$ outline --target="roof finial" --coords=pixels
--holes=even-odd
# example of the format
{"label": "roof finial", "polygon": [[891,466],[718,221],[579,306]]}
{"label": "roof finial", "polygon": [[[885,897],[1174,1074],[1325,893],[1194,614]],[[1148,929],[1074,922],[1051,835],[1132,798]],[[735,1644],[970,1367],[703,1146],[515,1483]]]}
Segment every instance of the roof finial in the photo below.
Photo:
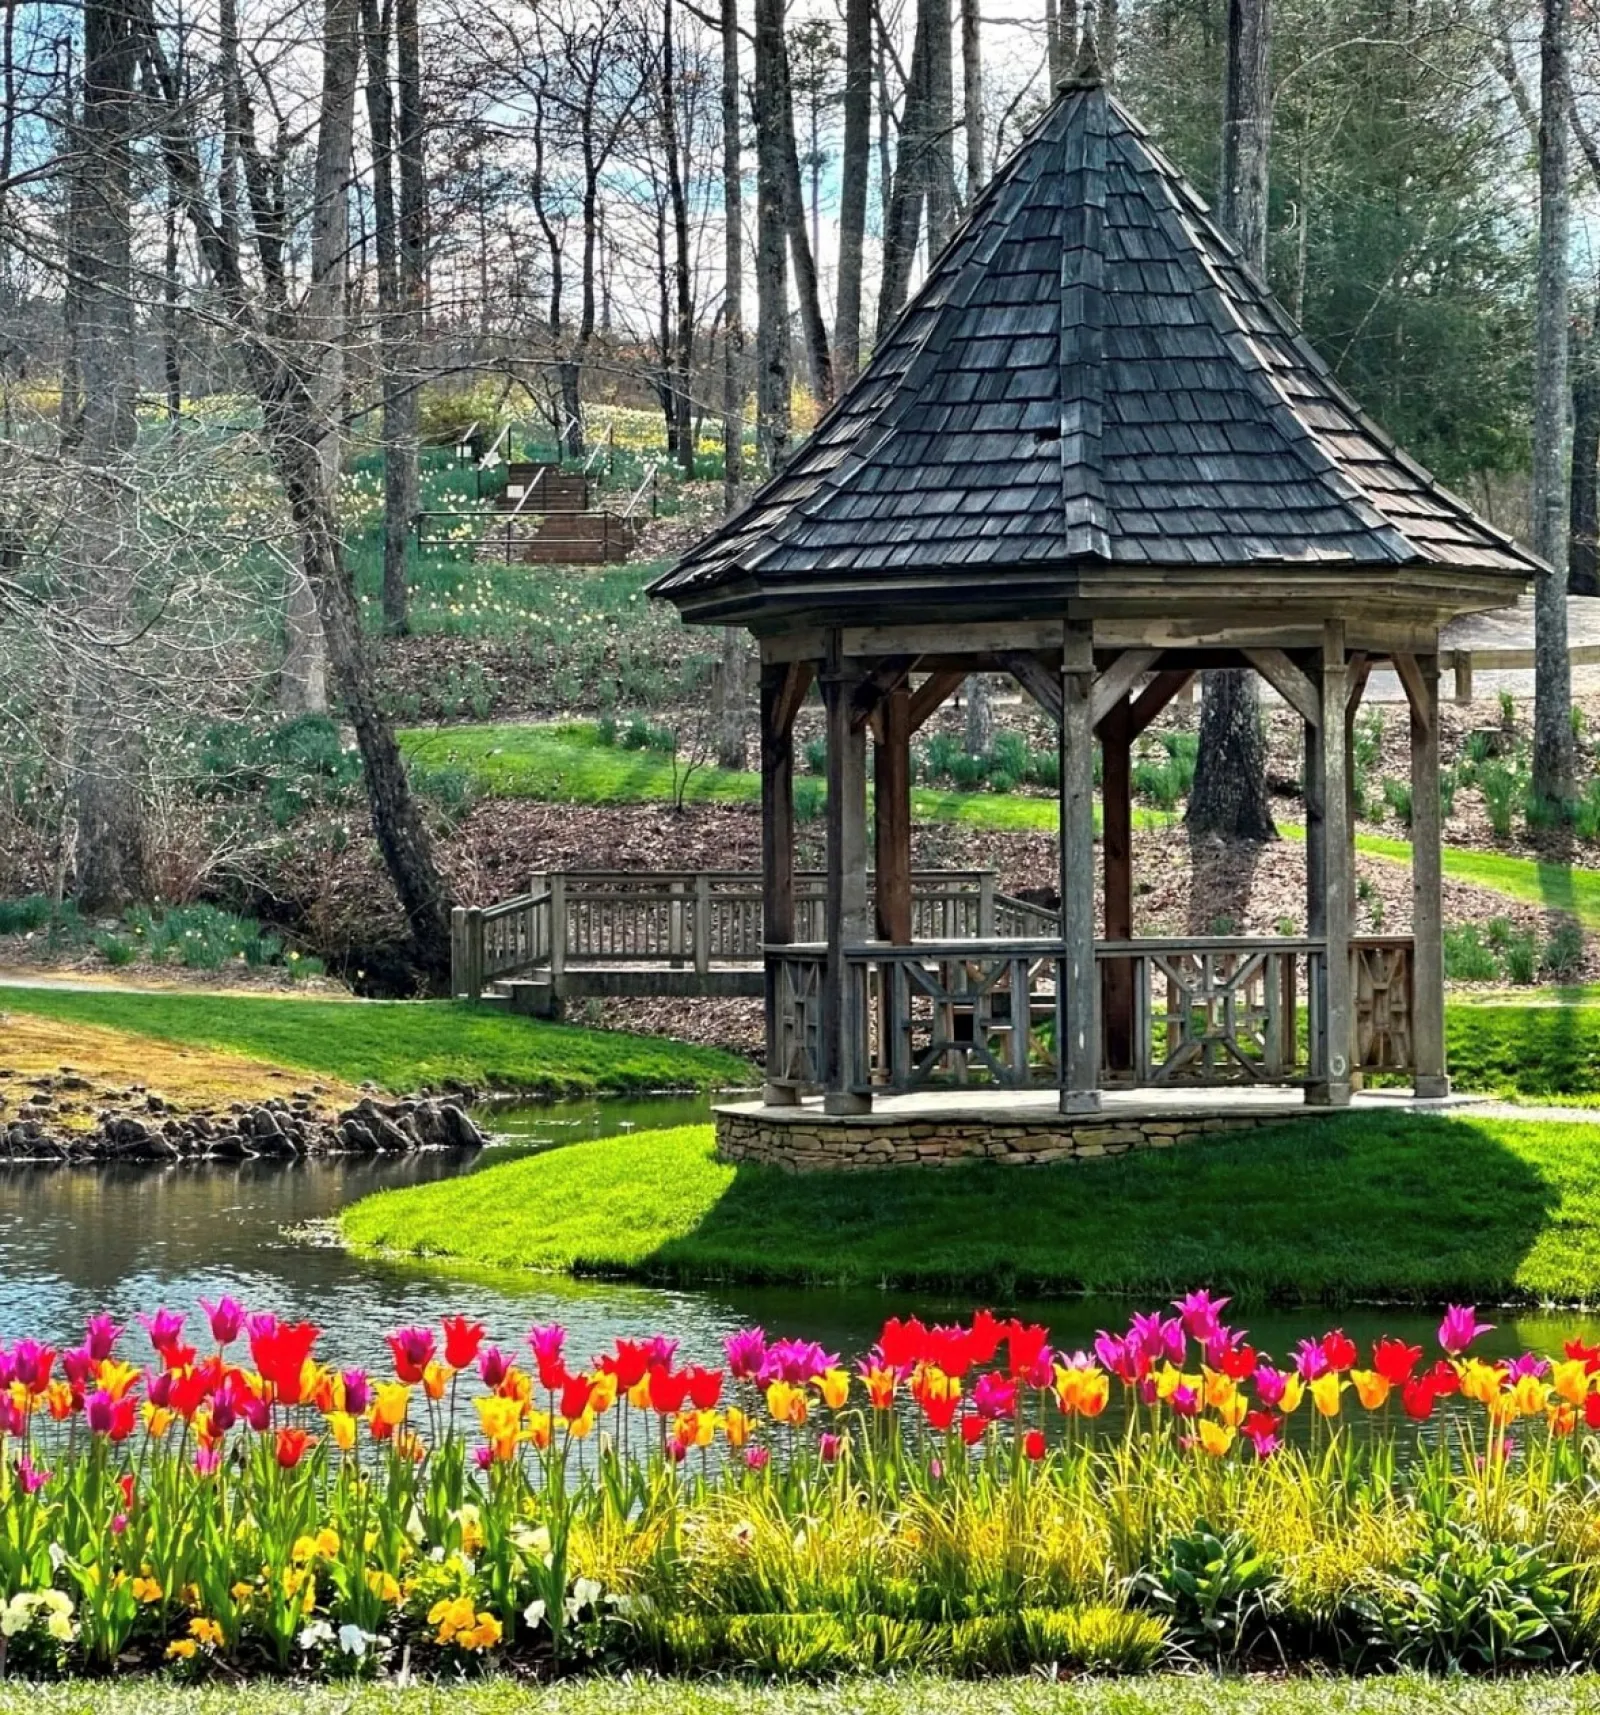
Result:
{"label": "roof finial", "polygon": [[1081,37],[1075,62],[1069,74],[1063,78],[1058,86],[1059,91],[1090,89],[1103,86],[1104,76],[1099,60],[1092,29],[1086,26]]}

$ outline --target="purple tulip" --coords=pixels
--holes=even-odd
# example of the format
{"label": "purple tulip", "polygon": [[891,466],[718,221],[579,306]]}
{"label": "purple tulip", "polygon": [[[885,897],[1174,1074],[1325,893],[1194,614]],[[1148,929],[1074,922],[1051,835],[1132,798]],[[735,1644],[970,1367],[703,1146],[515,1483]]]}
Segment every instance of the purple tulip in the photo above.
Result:
{"label": "purple tulip", "polygon": [[1478,1322],[1475,1307],[1450,1304],[1438,1329],[1438,1339],[1444,1350],[1452,1356],[1459,1356],[1479,1336],[1492,1330],[1495,1325]]}
{"label": "purple tulip", "polygon": [[753,1380],[760,1374],[767,1356],[766,1332],[760,1327],[752,1327],[727,1336],[724,1342],[725,1352],[729,1372],[737,1380]]}
{"label": "purple tulip", "polygon": [[108,1314],[100,1313],[88,1317],[85,1347],[91,1360],[96,1363],[103,1362],[112,1356],[115,1346],[123,1331]]}
{"label": "purple tulip", "polygon": [[244,1328],[246,1315],[243,1305],[230,1296],[224,1296],[214,1303],[202,1297],[199,1302],[208,1320],[212,1335],[219,1347],[224,1348],[239,1338]]}

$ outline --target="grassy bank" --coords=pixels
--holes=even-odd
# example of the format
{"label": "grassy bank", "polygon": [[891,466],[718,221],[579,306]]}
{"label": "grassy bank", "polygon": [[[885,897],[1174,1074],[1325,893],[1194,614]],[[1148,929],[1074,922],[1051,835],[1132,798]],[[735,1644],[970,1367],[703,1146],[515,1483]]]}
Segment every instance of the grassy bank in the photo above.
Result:
{"label": "grassy bank", "polygon": [[1095,1291],[1165,1294],[1198,1281],[1259,1300],[1600,1299],[1600,1130],[1583,1125],[1352,1114],[1289,1125],[1245,1138],[1020,1173],[994,1167],[799,1176],[716,1161],[709,1126],[592,1142],[493,1168],[471,1179],[379,1194],[345,1212],[343,1230],[354,1246],[444,1257],[496,1268],[519,1267],[671,1280],[884,1286],[998,1297]]}
{"label": "grassy bank", "polygon": [[[683,784],[684,766],[662,750],[602,743],[595,725],[577,722],[550,726],[511,723],[406,729],[398,735],[409,757],[426,769],[465,768],[476,790],[487,795],[592,805],[616,805],[675,801],[681,791],[683,803],[758,804],[759,776],[752,772],[696,766]],[[1055,798],[918,788],[913,793],[913,815],[920,821],[952,822],[993,831],[1052,832],[1058,827],[1059,809]],[[802,775],[799,787],[801,810],[819,810],[823,801],[821,779]]]}
{"label": "grassy bank", "polygon": [[938,1679],[849,1679],[819,1685],[665,1681],[630,1676],[595,1678],[542,1687],[512,1678],[409,1686],[320,1686],[261,1683],[200,1688],[141,1679],[56,1684],[0,1683],[0,1715],[615,1715],[623,1708],[631,1715],[1326,1715],[1563,1715],[1600,1708],[1600,1680],[1591,1675],[1486,1681],[1399,1676],[1363,1679],[1327,1678],[1221,1677],[1198,1673],[1125,1682],[1081,1680],[1050,1684],[1033,1677],[964,1683]]}
{"label": "grassy bank", "polygon": [[0,987],[0,1008],[74,1024],[96,1025],[171,1043],[221,1050],[354,1083],[369,1079],[396,1093],[453,1080],[465,1085],[555,1096],[748,1083],[749,1068],[732,1054],[657,1039],[548,1023],[458,1003],[351,1002],[237,995],[109,992]]}

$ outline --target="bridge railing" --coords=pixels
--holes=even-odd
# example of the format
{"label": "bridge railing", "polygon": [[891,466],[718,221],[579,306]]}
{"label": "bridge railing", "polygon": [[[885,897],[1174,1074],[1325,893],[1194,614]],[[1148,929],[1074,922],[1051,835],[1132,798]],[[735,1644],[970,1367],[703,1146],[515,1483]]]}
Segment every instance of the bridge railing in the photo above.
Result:
{"label": "bridge railing", "polygon": [[[519,975],[560,974],[569,966],[653,965],[706,972],[714,966],[760,966],[763,954],[764,898],[759,874],[750,870],[665,872],[607,871],[559,872],[534,877],[527,892],[488,907],[457,907],[452,921],[452,993],[477,999],[491,983]],[[1017,930],[1053,933],[1058,919],[1046,908],[996,892],[992,871],[915,871],[912,878],[914,936],[933,939],[973,937]],[[818,941],[825,936],[825,883],[820,872],[800,872],[795,885],[796,939]]]}

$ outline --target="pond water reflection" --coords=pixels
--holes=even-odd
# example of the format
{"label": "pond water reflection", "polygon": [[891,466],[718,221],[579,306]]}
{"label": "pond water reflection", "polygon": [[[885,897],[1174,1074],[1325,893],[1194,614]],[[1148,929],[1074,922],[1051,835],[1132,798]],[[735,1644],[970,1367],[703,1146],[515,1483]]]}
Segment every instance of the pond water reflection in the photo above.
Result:
{"label": "pond water reflection", "polygon": [[[108,1308],[121,1319],[163,1303],[195,1314],[198,1297],[232,1293],[251,1306],[314,1320],[327,1331],[326,1349],[348,1360],[376,1360],[384,1333],[402,1323],[466,1309],[486,1322],[499,1343],[518,1345],[532,1323],[558,1319],[570,1330],[569,1351],[582,1360],[616,1338],[664,1331],[679,1336],[686,1360],[717,1360],[725,1333],[757,1321],[773,1331],[815,1338],[853,1359],[872,1342],[886,1315],[913,1313],[950,1319],[970,1314],[971,1302],[863,1290],[716,1287],[687,1291],[509,1273],[464,1275],[349,1257],[335,1247],[291,1235],[372,1191],[470,1173],[519,1153],[609,1132],[705,1119],[706,1101],[669,1099],[646,1104],[580,1103],[492,1116],[509,1140],[472,1158],[432,1152],[401,1158],[74,1168],[17,1166],[0,1169],[0,1340],[30,1334],[61,1344],[77,1340],[89,1312]],[[1364,1345],[1381,1332],[1416,1340],[1433,1356],[1438,1315],[1395,1308],[1353,1307],[1337,1312],[1264,1308],[1240,1316],[1258,1346],[1282,1357],[1299,1337],[1338,1323]],[[1002,1306],[1049,1325],[1056,1345],[1087,1345],[1099,1327],[1125,1325],[1131,1302],[1083,1298]],[[1519,1313],[1488,1316],[1501,1325],[1481,1345],[1489,1355],[1535,1347],[1548,1351],[1573,1332],[1600,1330],[1600,1315]]]}

